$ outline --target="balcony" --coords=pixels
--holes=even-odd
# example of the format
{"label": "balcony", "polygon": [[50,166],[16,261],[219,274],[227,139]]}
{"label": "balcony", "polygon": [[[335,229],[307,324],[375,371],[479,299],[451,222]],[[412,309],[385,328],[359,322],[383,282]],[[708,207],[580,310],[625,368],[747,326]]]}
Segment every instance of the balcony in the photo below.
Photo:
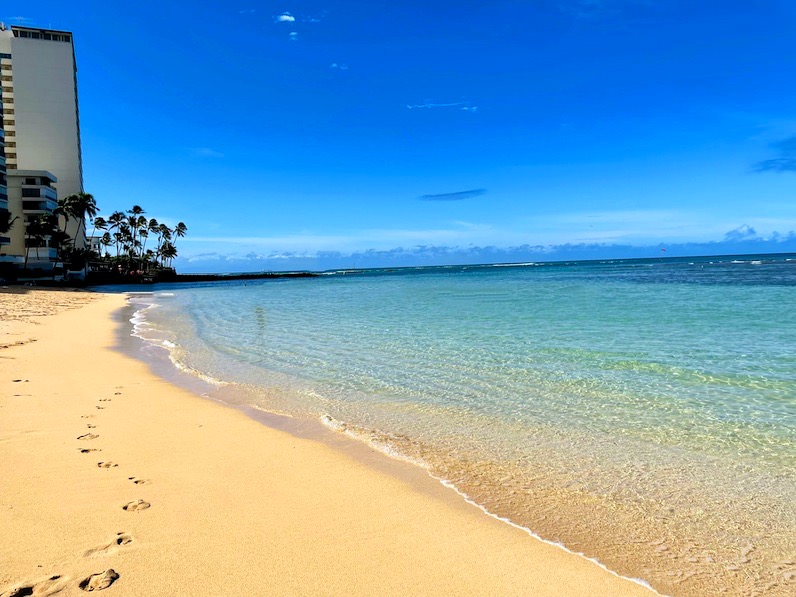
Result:
{"label": "balcony", "polygon": [[57,193],[55,189],[49,186],[38,184],[34,185],[22,184],[22,198],[39,198],[50,199],[54,201],[57,200]]}
{"label": "balcony", "polygon": [[39,201],[23,201],[23,210],[25,214],[44,213],[51,213],[57,208],[57,201],[50,199]]}
{"label": "balcony", "polygon": [[57,257],[58,253],[56,248],[43,246],[41,247],[29,247],[26,249],[28,251],[28,264],[35,266],[37,263],[54,261]]}

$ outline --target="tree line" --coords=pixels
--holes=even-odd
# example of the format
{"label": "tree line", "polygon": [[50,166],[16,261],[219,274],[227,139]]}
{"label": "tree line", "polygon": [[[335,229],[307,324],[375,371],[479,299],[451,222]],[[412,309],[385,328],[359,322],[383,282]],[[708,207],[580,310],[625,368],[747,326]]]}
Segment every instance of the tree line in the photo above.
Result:
{"label": "tree line", "polygon": [[[97,215],[99,209],[93,196],[87,193],[78,193],[58,200],[56,209],[52,213],[40,214],[27,223],[25,231],[25,257],[24,268],[27,269],[31,249],[35,249],[37,261],[39,248],[46,246],[57,249],[53,269],[60,263],[74,270],[82,270],[87,265],[126,274],[135,272],[142,273],[171,267],[173,260],[177,256],[176,239],[186,236],[187,228],[182,221],[172,228],[154,218],[147,218],[143,208],[137,204],[127,211],[115,211],[107,219]],[[96,251],[89,246],[77,247],[74,240],[87,231],[86,224],[87,219],[93,226],[91,238],[99,231],[103,232],[98,242],[105,252]],[[64,222],[63,228],[58,224],[61,216]],[[151,236],[154,244],[146,247]],[[115,254],[111,254],[110,247],[115,249]],[[15,223],[11,219],[8,229]]]}

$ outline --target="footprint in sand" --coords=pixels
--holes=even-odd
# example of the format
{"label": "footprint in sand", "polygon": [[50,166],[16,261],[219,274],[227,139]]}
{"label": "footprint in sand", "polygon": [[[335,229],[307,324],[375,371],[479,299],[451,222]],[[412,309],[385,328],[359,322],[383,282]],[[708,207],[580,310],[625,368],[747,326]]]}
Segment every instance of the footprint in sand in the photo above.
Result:
{"label": "footprint in sand", "polygon": [[103,556],[117,551],[118,547],[130,544],[133,540],[132,536],[124,532],[119,532],[112,541],[86,551],[82,556],[86,557]]}
{"label": "footprint in sand", "polygon": [[23,597],[36,595],[37,596],[47,596],[55,594],[63,590],[66,586],[66,581],[69,579],[60,575],[54,575],[47,579],[30,585],[21,586],[11,590],[9,593],[4,593],[2,597]]}
{"label": "footprint in sand", "polygon": [[99,410],[103,410],[105,408],[100,406],[95,406],[95,408]]}
{"label": "footprint in sand", "polygon": [[81,415],[81,418],[84,419],[94,418],[96,416],[94,415]]}
{"label": "footprint in sand", "polygon": [[109,569],[103,572],[94,574],[81,581],[79,585],[80,589],[87,591],[94,591],[107,589],[109,587],[121,576],[113,569]]}
{"label": "footprint in sand", "polygon": [[87,424],[87,428],[92,429],[92,428],[96,428],[96,425],[92,424]]}
{"label": "footprint in sand", "polygon": [[129,481],[130,479],[134,484],[139,485],[147,484],[151,483],[151,481],[147,479],[141,479],[134,477],[128,477]]}
{"label": "footprint in sand", "polygon": [[97,464],[98,468],[103,468],[107,469],[111,468],[118,467],[118,464],[108,461],[104,461],[106,462],[98,462]]}
{"label": "footprint in sand", "polygon": [[97,401],[102,402],[108,402],[113,400],[109,398],[103,398],[105,399],[100,399]]}
{"label": "footprint in sand", "polygon": [[20,383],[29,382],[29,380],[27,379],[15,379],[11,381],[15,383]]}
{"label": "footprint in sand", "polygon": [[123,510],[131,512],[134,511],[141,511],[150,508],[151,504],[141,499],[138,499],[127,504],[123,506]]}
{"label": "footprint in sand", "polygon": [[114,392],[114,395],[120,395],[123,393],[119,392]]}
{"label": "footprint in sand", "polygon": [[87,433],[77,437],[78,440],[93,440],[98,438],[99,436],[95,434],[91,433]]}
{"label": "footprint in sand", "polygon": [[93,448],[92,449],[88,448],[81,448],[83,449],[79,449],[80,453],[86,454],[88,453],[102,451],[101,449]]}

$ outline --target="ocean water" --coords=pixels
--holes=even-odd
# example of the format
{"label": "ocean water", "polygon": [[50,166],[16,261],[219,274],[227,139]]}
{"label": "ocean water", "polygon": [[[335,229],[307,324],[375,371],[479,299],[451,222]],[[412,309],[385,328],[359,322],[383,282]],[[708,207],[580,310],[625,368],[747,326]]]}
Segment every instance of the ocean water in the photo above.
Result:
{"label": "ocean water", "polygon": [[796,585],[796,255],[423,268],[338,272],[311,278],[164,286],[131,298],[135,310],[132,333],[143,340],[141,351],[165,351],[176,367],[211,383],[215,398],[300,418],[309,418],[366,442],[390,455],[416,463],[492,513],[600,561],[621,574],[644,579],[664,593],[678,595],[751,594],[795,594]]}

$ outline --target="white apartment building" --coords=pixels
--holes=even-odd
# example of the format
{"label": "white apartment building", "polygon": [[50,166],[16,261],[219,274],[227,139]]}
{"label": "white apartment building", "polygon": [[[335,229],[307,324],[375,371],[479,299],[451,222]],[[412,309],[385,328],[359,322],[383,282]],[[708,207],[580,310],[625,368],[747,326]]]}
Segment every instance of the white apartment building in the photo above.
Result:
{"label": "white apartment building", "polygon": [[[39,207],[53,208],[52,194],[62,197],[83,192],[83,184],[75,53],[71,32],[60,31],[0,24],[0,100],[2,107],[0,122],[0,155],[0,182],[0,211],[8,209],[11,219],[17,218],[9,232],[0,232],[0,261],[20,262],[20,246],[24,255],[24,224],[41,211]],[[38,190],[43,201],[38,201],[36,210],[24,209],[36,203],[32,194]],[[75,244],[79,247],[85,245],[85,230],[81,229]],[[4,216],[0,212],[0,225]],[[29,184],[35,179],[36,185]]]}

